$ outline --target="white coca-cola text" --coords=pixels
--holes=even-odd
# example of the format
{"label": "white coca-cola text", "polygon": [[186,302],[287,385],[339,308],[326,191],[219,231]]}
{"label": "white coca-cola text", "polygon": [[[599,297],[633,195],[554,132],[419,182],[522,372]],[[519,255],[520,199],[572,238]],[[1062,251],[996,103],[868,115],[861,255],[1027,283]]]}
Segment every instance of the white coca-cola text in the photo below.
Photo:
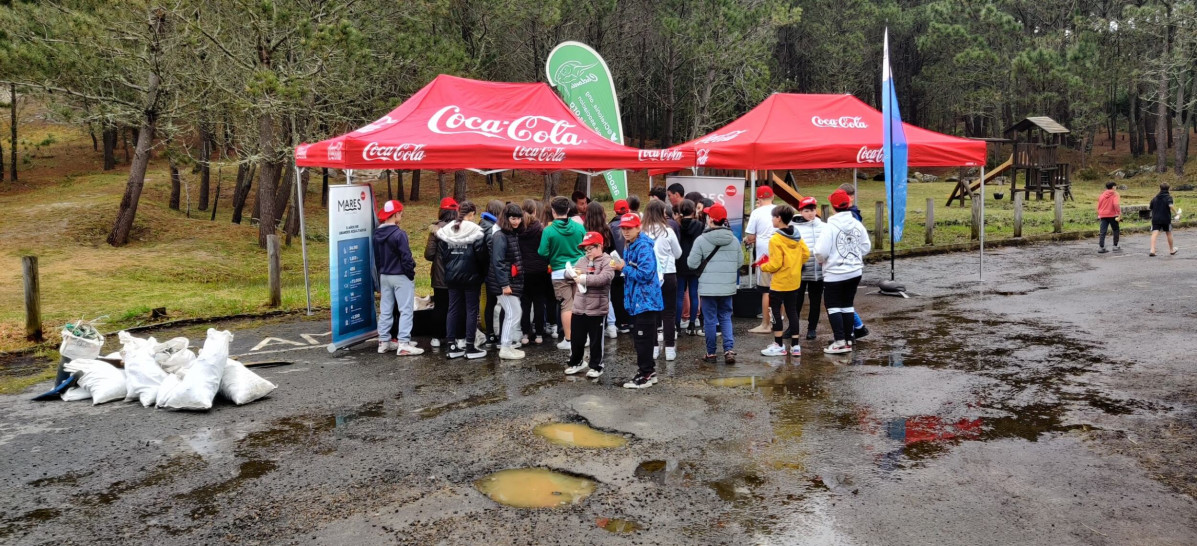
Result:
{"label": "white coca-cola text", "polygon": [[858,151],[856,158],[856,163],[880,163],[884,162],[884,153],[883,148],[871,149],[865,146]]}
{"label": "white coca-cola text", "polygon": [[868,128],[868,124],[862,120],[860,116],[843,116],[836,118],[822,118],[814,115],[811,119],[812,124],[817,127],[828,128],[863,129]]}
{"label": "white coca-cola text", "polygon": [[521,117],[511,121],[488,119],[463,114],[458,106],[451,105],[443,108],[430,117],[427,126],[430,131],[440,134],[475,134],[492,138],[497,138],[519,142],[533,142],[539,144],[551,144],[555,146],[577,146],[580,142],[578,135],[570,131],[576,124],[543,116],[531,115]]}
{"label": "white coca-cola text", "polygon": [[711,143],[726,142],[734,139],[748,131],[742,130],[736,130],[721,134],[713,134],[699,140],[698,143],[705,144]]}
{"label": "white coca-cola text", "polygon": [[698,149],[697,152],[696,165],[702,166],[706,164],[708,160],[709,150],[707,149]]}
{"label": "white coca-cola text", "polygon": [[680,161],[683,157],[683,153],[679,150],[668,149],[664,150],[638,150],[638,161]]}
{"label": "white coca-cola text", "polygon": [[520,161],[549,162],[561,162],[565,160],[566,154],[564,148],[556,147],[534,147],[516,146],[513,151],[513,160]]}
{"label": "white coca-cola text", "polygon": [[343,141],[338,141],[328,146],[326,151],[328,160],[333,161],[339,161],[343,159]]}
{"label": "white coca-cola text", "polygon": [[364,147],[362,155],[364,161],[387,160],[397,162],[415,162],[422,161],[425,157],[425,145],[421,144],[414,144],[406,143],[395,146],[385,146],[375,142],[371,142]]}

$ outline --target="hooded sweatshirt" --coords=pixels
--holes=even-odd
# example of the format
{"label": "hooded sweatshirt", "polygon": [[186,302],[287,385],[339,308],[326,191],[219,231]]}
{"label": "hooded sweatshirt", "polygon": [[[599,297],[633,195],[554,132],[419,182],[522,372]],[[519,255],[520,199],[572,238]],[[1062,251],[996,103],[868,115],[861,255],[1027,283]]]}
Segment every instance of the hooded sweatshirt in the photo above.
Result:
{"label": "hooded sweatshirt", "polygon": [[1097,205],[1098,218],[1112,218],[1120,216],[1120,199],[1116,189],[1107,189],[1100,196]]}
{"label": "hooded sweatshirt", "polygon": [[813,250],[823,231],[825,224],[817,215],[809,222],[800,216],[796,216],[791,225],[797,228],[803,240],[811,251],[811,255],[803,267],[802,274],[802,281],[823,281],[823,273],[822,268],[817,259],[814,255]]}
{"label": "hooded sweatshirt", "polygon": [[520,231],[519,238],[522,266],[528,274],[548,274],[548,261],[537,253],[541,240],[544,228],[538,220],[533,219],[526,224],[526,228]]}
{"label": "hooded sweatshirt", "polygon": [[676,261],[676,270],[678,275],[692,275],[691,270],[687,262],[695,241],[703,232],[703,223],[696,219],[687,217],[682,219],[680,223],[680,233],[679,238],[682,254]]}
{"label": "hooded sweatshirt", "polygon": [[[501,294],[504,287],[510,287],[514,296],[520,297],[523,292],[525,273],[519,241],[520,234],[523,230],[501,230],[493,234],[491,238],[490,266],[487,270],[486,280],[488,294]],[[512,276],[512,266],[516,267],[516,274]]]}
{"label": "hooded sweatshirt", "polygon": [[585,229],[581,224],[565,219],[555,219],[550,225],[545,227],[537,253],[549,261],[549,266],[552,271],[564,271],[566,262],[575,263],[585,254],[578,247],[585,235]]}
{"label": "hooded sweatshirt", "polygon": [[771,290],[782,292],[796,291],[801,287],[803,266],[810,257],[810,252],[797,229],[790,224],[786,227],[776,230],[769,240],[769,259],[759,267],[764,272],[772,274],[772,278],[770,286]]}
{"label": "hooded sweatshirt", "polygon": [[825,282],[837,282],[860,276],[863,270],[863,258],[871,249],[871,243],[866,230],[862,224],[854,218],[850,211],[842,211],[831,216],[815,244],[814,254],[822,264]]}
{"label": "hooded sweatshirt", "polygon": [[470,221],[462,221],[458,230],[453,229],[459,222],[451,222],[437,231],[438,245],[438,253],[444,264],[446,285],[450,288],[465,288],[476,289],[485,279],[485,273],[489,264],[485,244],[483,230],[476,224]]}
{"label": "hooded sweatshirt", "polygon": [[655,232],[651,232],[647,229],[642,232],[654,240],[654,250],[657,256],[658,262],[658,274],[662,277],[667,274],[672,274],[677,272],[676,265],[676,260],[682,256],[682,249],[676,233],[673,228],[666,228]]}
{"label": "hooded sweatshirt", "polygon": [[625,264],[622,270],[625,278],[624,303],[629,315],[637,315],[651,311],[662,311],[664,303],[657,268],[658,261],[654,248],[654,241],[642,231],[635,240],[627,241]]}
{"label": "hooded sweatshirt", "polygon": [[710,228],[697,238],[687,260],[687,265],[692,272],[698,268],[707,257],[714,253],[714,257],[710,259],[699,277],[698,292],[700,296],[731,296],[736,294],[739,268],[743,259],[740,242],[729,227],[721,226]]}
{"label": "hooded sweatshirt", "polygon": [[408,237],[405,231],[393,224],[383,224],[373,232],[374,256],[379,275],[402,275],[414,281],[416,264],[411,253]]}

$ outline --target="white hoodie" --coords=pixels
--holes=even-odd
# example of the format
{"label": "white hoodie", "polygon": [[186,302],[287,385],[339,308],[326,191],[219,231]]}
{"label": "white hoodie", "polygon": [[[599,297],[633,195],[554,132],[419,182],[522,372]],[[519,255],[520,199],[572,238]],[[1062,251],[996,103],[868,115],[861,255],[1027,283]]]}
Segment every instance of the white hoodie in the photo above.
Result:
{"label": "white hoodie", "polygon": [[825,282],[837,282],[861,276],[863,268],[863,258],[871,249],[871,244],[865,227],[853,217],[851,212],[846,211],[831,215],[815,243],[814,255],[822,265]]}

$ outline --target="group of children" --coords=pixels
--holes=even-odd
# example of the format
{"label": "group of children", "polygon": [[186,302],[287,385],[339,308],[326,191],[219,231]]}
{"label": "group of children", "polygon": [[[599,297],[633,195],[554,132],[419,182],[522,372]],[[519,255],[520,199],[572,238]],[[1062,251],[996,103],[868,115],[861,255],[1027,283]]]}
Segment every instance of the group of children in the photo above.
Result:
{"label": "group of children", "polygon": [[[735,364],[736,352],[731,316],[742,263],[741,243],[730,227],[726,208],[697,193],[686,194],[680,184],[653,189],[642,214],[636,197],[614,203],[615,217],[608,224],[603,207],[578,191],[570,199],[556,196],[543,211],[540,202],[529,199],[521,205],[492,200],[481,214],[473,203],[442,199],[438,222],[432,226],[424,257],[431,262],[434,309],[444,311],[446,357],[484,358],[488,344],[498,346],[500,359],[524,359],[523,345],[561,340],[556,347],[571,351],[563,372],[597,378],[603,374],[604,338],[632,332],[638,371],[623,387],[644,389],[658,382],[655,363],[664,348],[666,361],[676,359],[676,335],[684,328],[694,332],[701,323],[706,343],[705,362],[717,362],[720,348],[726,364]],[[853,340],[868,332],[855,324],[853,300],[870,242],[863,225],[853,214],[852,195],[840,188],[828,198],[836,213],[824,222],[818,218],[816,198],[803,198],[797,212],[788,205],[769,205],[770,230],[747,230],[761,252],[757,262],[768,285],[773,343],[761,352],[767,356],[800,355],[798,318],[806,295],[811,299],[807,337],[813,340],[822,298],[836,339],[824,351],[833,354],[851,351]],[[400,227],[403,205],[389,200],[378,213],[381,225],[374,234],[374,250],[380,278],[379,351],[413,356],[424,352],[411,341],[415,267],[406,233]],[[397,340],[390,340],[396,303],[400,314]],[[764,186],[758,196],[771,202],[772,190]],[[477,333],[481,312],[487,324]]]}

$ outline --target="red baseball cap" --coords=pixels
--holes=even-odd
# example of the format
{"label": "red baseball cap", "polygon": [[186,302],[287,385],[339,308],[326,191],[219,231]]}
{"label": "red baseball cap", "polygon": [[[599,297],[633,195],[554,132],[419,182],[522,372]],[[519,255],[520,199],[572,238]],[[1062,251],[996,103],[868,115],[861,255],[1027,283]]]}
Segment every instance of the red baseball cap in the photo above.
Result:
{"label": "red baseball cap", "polygon": [[768,185],[764,185],[757,188],[756,195],[758,199],[765,199],[772,198],[774,195],[772,188]]}
{"label": "red baseball cap", "polygon": [[812,196],[808,196],[800,200],[799,205],[799,209],[802,209],[810,207],[811,208],[817,207],[818,203],[816,198]]}
{"label": "red baseball cap", "polygon": [[625,214],[630,211],[630,207],[627,201],[623,199],[621,199],[614,202],[614,212],[617,214]]}
{"label": "red baseball cap", "polygon": [[629,213],[625,214],[621,217],[619,227],[641,227],[641,222],[640,217],[634,214]]}
{"label": "red baseball cap", "polygon": [[458,204],[456,200],[452,197],[444,197],[440,202],[440,210],[458,210]]}
{"label": "red baseball cap", "polygon": [[595,245],[602,246],[603,242],[602,236],[599,232],[587,232],[578,247],[583,248]]}
{"label": "red baseball cap", "polygon": [[389,200],[383,204],[382,208],[378,212],[378,218],[380,222],[384,222],[394,215],[403,211],[403,207],[402,203],[396,200]]}
{"label": "red baseball cap", "polygon": [[710,207],[704,208],[704,212],[712,219],[718,221],[723,221],[727,219],[727,212],[725,207],[720,204],[715,204]]}
{"label": "red baseball cap", "polygon": [[843,189],[838,189],[830,195],[828,199],[834,209],[846,209],[851,205],[852,199]]}

